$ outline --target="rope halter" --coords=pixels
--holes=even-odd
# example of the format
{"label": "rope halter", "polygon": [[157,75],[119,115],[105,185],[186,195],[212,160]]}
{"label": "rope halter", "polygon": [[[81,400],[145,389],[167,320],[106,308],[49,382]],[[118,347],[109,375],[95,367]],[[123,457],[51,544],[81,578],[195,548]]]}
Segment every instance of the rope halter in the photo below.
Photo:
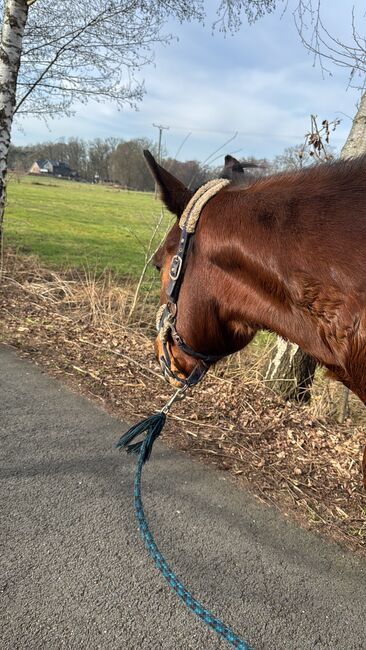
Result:
{"label": "rope halter", "polygon": [[[182,386],[192,386],[200,381],[211,365],[220,359],[223,355],[206,355],[194,350],[182,340],[176,329],[177,311],[178,307],[177,303],[180,289],[183,278],[183,269],[188,250],[190,238],[194,235],[202,210],[209,200],[230,183],[228,179],[213,179],[198,189],[188,203],[179,221],[179,225],[182,231],[176,254],[172,257],[169,273],[169,282],[166,292],[168,302],[160,306],[157,314],[156,325],[163,352],[160,358],[160,363],[166,379],[172,379]],[[199,360],[191,373],[185,380],[178,376],[172,368],[167,343],[170,337],[185,354]]]}

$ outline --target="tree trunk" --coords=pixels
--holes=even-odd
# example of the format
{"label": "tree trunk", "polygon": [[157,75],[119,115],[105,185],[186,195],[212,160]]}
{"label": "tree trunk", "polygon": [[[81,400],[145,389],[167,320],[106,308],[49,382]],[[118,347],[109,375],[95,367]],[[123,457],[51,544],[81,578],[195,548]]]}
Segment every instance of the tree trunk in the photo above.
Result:
{"label": "tree trunk", "polygon": [[17,80],[21,56],[23,35],[28,15],[28,5],[27,0],[5,0],[4,6],[0,50],[0,231],[1,263],[3,252],[3,222],[5,203],[5,196],[7,161],[16,96]]}
{"label": "tree trunk", "polygon": [[364,92],[361,98],[358,110],[354,119],[353,120],[351,129],[345,144],[341,151],[340,158],[351,158],[366,153],[366,92]]}
{"label": "tree trunk", "polygon": [[316,364],[315,360],[310,357],[306,354],[296,345],[282,339],[278,338],[275,352],[268,366],[265,379],[267,384],[272,388],[283,395],[285,399],[289,399],[303,403],[309,402],[310,398],[310,390],[314,375]]}
{"label": "tree trunk", "polygon": [[[315,370],[315,362],[298,348],[296,344],[286,342],[279,338],[276,347],[274,354],[268,366],[265,377],[266,381],[277,391],[284,395],[288,399],[293,399],[300,402],[307,402],[310,398],[310,390]],[[363,92],[357,113],[353,121],[349,135],[341,151],[340,158],[351,158],[366,153],[366,92]],[[348,409],[348,390],[345,386],[344,391],[341,419],[345,419]]]}

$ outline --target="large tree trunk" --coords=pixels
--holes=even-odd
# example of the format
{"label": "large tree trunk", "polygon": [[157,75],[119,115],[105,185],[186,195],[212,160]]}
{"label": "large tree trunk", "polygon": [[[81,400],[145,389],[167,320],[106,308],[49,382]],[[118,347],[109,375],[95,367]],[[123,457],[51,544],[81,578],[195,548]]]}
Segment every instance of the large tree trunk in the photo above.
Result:
{"label": "large tree trunk", "polygon": [[[279,338],[273,355],[268,366],[265,377],[266,381],[277,391],[281,393],[286,399],[293,399],[300,402],[307,402],[310,398],[310,390],[315,370],[315,362],[299,349],[297,345],[284,341]],[[358,110],[353,122],[349,135],[341,151],[340,158],[351,158],[366,153],[366,91],[361,98]],[[347,415],[348,403],[348,389],[345,388],[340,418],[342,422]]]}
{"label": "large tree trunk", "polygon": [[354,119],[353,120],[351,129],[345,144],[341,151],[340,158],[351,158],[366,153],[366,92],[364,92],[361,98],[358,110]]}
{"label": "large tree trunk", "polygon": [[310,357],[306,354],[296,345],[282,339],[278,338],[275,352],[270,361],[266,374],[266,383],[277,392],[280,392],[286,399],[290,399],[302,403],[307,403],[310,399],[310,390],[314,375],[316,364],[315,360]]}
{"label": "large tree trunk", "polygon": [[7,164],[7,159],[10,142],[12,124],[16,98],[17,80],[21,56],[23,35],[28,15],[28,0],[5,0],[4,6],[0,50],[0,233],[1,261],[3,248],[3,222],[5,203],[5,195]]}

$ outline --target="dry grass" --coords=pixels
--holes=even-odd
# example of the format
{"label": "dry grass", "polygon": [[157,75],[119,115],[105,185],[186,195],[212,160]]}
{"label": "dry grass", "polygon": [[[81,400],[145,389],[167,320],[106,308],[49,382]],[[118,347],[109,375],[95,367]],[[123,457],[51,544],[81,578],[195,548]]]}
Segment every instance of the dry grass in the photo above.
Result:
{"label": "dry grass", "polygon": [[[318,374],[311,407],[300,407],[283,401],[261,383],[265,358],[273,344],[273,339],[265,337],[256,342],[247,353],[233,357],[210,374],[199,388],[199,400],[192,394],[173,411],[164,435],[166,443],[212,463],[237,479],[248,484],[260,499],[290,513],[304,524],[344,542],[362,554],[366,549],[366,498],[361,486],[361,455],[366,436],[363,416],[358,401],[352,399],[352,415],[343,426],[336,422],[337,387]],[[133,295],[132,286],[117,284],[112,274],[98,276],[86,270],[75,275],[64,275],[42,268],[35,259],[8,254],[4,281],[0,287],[1,339],[42,365],[52,374],[67,380],[74,388],[99,401],[106,408],[123,418],[132,420],[150,414],[164,403],[172,392],[162,379],[153,355],[153,334],[154,310],[147,293],[139,303],[135,323],[126,325]]]}

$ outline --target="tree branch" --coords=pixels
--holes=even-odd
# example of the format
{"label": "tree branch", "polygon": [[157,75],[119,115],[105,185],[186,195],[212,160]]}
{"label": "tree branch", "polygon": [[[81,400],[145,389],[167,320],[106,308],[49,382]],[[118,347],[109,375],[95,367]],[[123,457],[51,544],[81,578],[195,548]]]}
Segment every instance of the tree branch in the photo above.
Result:
{"label": "tree branch", "polygon": [[[69,47],[72,43],[92,26],[101,18],[98,16],[97,18],[93,19],[88,23],[75,32],[69,40],[59,49],[35,82],[33,82],[29,89],[25,94],[19,101],[16,106],[14,110],[14,114],[16,114],[21,106],[26,100],[36,87],[40,83],[47,73],[52,67],[60,57]],[[37,0],[33,0],[34,3]]]}

